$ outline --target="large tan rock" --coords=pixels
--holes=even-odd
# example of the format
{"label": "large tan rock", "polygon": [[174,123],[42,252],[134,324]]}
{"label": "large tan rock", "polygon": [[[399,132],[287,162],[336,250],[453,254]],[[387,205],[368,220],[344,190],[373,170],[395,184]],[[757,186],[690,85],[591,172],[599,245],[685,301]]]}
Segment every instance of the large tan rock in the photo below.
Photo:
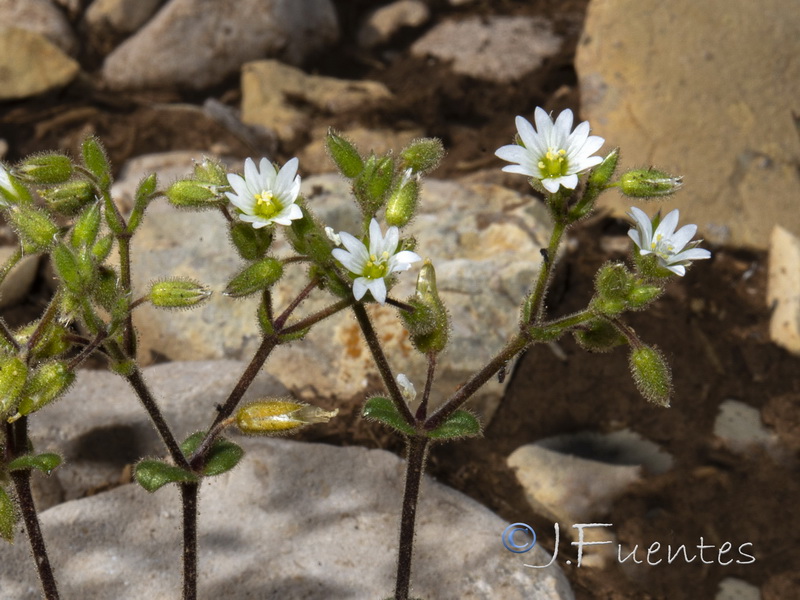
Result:
{"label": "large tan rock", "polygon": [[0,27],[0,101],[18,99],[34,96],[63,86],[71,82],[79,72],[79,65],[56,46],[40,34],[22,29]]}
{"label": "large tan rock", "polygon": [[308,75],[301,70],[273,60],[264,60],[247,63],[242,70],[242,120],[245,124],[261,126],[275,132],[281,142],[290,142],[306,131],[310,121],[307,112],[300,105],[305,104],[327,114],[338,114],[369,106],[391,97],[391,92],[379,82],[342,80],[330,77]]}
{"label": "large tan rock", "polygon": [[772,232],[769,257],[768,304],[774,307],[770,322],[770,336],[773,342],[800,356],[800,237],[793,235],[782,227],[776,226]]}
{"label": "large tan rock", "polygon": [[49,0],[1,0],[0,5],[0,25],[8,27],[15,27],[37,33],[43,36],[67,54],[74,55],[78,49],[78,43],[72,28],[62,12]]}
{"label": "large tan rock", "polygon": [[[685,176],[685,191],[664,201],[664,207],[680,207],[683,221],[697,223],[705,237],[716,241],[766,248],[772,227],[777,223],[800,235],[800,178],[797,167],[800,156],[800,138],[792,116],[800,112],[800,61],[797,50],[800,37],[800,14],[795,0],[707,0],[699,3],[694,0],[605,0],[591,2],[576,59],[582,94],[582,116],[590,120],[594,131],[606,138],[608,144],[621,146],[623,168],[653,164]],[[602,201],[622,215],[631,201],[615,194],[607,194]]]}

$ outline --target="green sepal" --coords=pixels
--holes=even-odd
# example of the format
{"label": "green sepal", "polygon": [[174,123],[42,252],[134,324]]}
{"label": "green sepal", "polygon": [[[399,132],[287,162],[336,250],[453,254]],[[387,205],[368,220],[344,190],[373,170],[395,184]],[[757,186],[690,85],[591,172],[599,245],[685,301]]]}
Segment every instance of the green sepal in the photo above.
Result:
{"label": "green sepal", "polygon": [[441,352],[447,345],[449,338],[449,315],[439,296],[436,281],[435,271],[431,262],[426,260],[421,269],[418,276],[415,297],[409,302],[415,310],[413,312],[401,311],[401,316],[409,331],[412,343],[418,351],[425,354]]}
{"label": "green sepal", "polygon": [[85,166],[95,177],[100,188],[106,190],[111,186],[111,168],[105,151],[100,142],[96,137],[90,136],[85,139],[81,145],[82,158]]}
{"label": "green sepal", "polygon": [[466,437],[472,437],[481,435],[481,426],[479,420],[471,413],[463,409],[459,409],[449,416],[442,425],[430,431],[426,434],[430,439],[445,440]]}
{"label": "green sepal", "polygon": [[271,335],[275,333],[274,325],[267,310],[266,301],[265,299],[264,301],[260,302],[257,311],[257,319],[262,332],[266,336]]}
{"label": "green sepal", "polygon": [[[65,326],[55,321],[51,321],[39,337],[34,347],[29,350],[30,354],[35,358],[40,360],[55,357],[66,353],[71,347],[70,342],[66,339],[70,332]],[[27,345],[30,337],[40,324],[38,320],[25,326],[18,331],[16,335],[17,341],[22,345]]]}
{"label": "green sepal", "polygon": [[228,186],[227,171],[225,167],[220,161],[204,156],[202,162],[194,164],[193,176],[195,180],[221,186]]}
{"label": "green sepal", "polygon": [[7,468],[8,472],[36,469],[49,476],[62,462],[62,458],[58,454],[52,453],[44,453],[36,455],[29,454],[18,457],[8,463]]}
{"label": "green sepal", "polygon": [[166,191],[166,195],[172,205],[181,208],[208,209],[215,208],[220,205],[223,201],[219,193],[219,187],[213,184],[192,180],[179,180],[171,185]]}
{"label": "green sepal", "polygon": [[444,155],[444,148],[440,139],[436,138],[423,138],[414,141],[400,152],[401,170],[411,169],[415,173],[426,173],[436,168]]}
{"label": "green sepal", "polygon": [[362,411],[362,416],[366,419],[380,422],[405,435],[411,436],[417,434],[416,429],[406,422],[400,414],[394,404],[390,399],[383,397],[372,397],[366,402]]}
{"label": "green sepal", "polygon": [[604,299],[613,300],[627,301],[634,284],[634,280],[633,276],[624,264],[620,263],[608,262],[601,266],[595,278],[595,288],[599,296]]}
{"label": "green sepal", "polygon": [[64,394],[74,381],[76,376],[74,372],[68,369],[66,363],[58,361],[52,361],[41,365],[29,378],[18,408],[18,414],[22,416],[38,411]]}
{"label": "green sepal", "polygon": [[137,463],[134,469],[134,478],[138,484],[142,486],[145,490],[151,493],[170,483],[181,483],[198,482],[198,477],[193,473],[173,465],[171,465],[159,460],[147,459],[143,459]]}
{"label": "green sepal", "polygon": [[644,284],[640,284],[635,286],[628,297],[628,303],[631,310],[638,310],[643,308],[661,296],[664,290],[661,286]]}
{"label": "green sepal", "polygon": [[618,331],[611,323],[604,319],[597,319],[589,322],[587,327],[573,332],[576,342],[587,351],[596,352],[606,352],[616,347],[627,343],[627,338]]}
{"label": "green sepal", "polygon": [[667,279],[677,276],[674,272],[661,266],[656,255],[654,254],[641,255],[638,248],[633,248],[633,254],[634,262],[638,271],[646,278],[651,279]]}
{"label": "green sepal", "polygon": [[8,542],[13,544],[16,526],[18,519],[18,512],[15,504],[4,488],[0,487],[0,536]]}
{"label": "green sepal", "polygon": [[394,162],[391,157],[378,157],[372,154],[367,160],[363,170],[353,182],[353,192],[364,214],[368,217],[372,217],[384,204],[391,187],[394,175]]}
{"label": "green sepal", "polygon": [[132,233],[138,228],[142,221],[146,208],[155,196],[158,182],[157,175],[153,173],[140,181],[135,194],[134,206],[128,221],[127,229],[129,233]]}
{"label": "green sepal", "polygon": [[419,184],[414,178],[401,184],[391,195],[387,203],[385,214],[385,219],[388,225],[392,226],[401,227],[405,226],[411,219],[416,211],[419,194]]}
{"label": "green sepal", "polygon": [[[224,438],[217,438],[212,444],[205,457],[204,466],[202,472],[202,476],[215,476],[226,472],[234,468],[239,462],[244,455],[244,450],[238,445]],[[180,446],[182,451],[187,458],[192,456],[206,435],[202,430],[189,436]]]}
{"label": "green sepal", "polygon": [[273,240],[273,233],[272,228],[263,228],[255,229],[250,223],[240,222],[236,222],[231,225],[229,231],[231,240],[242,258],[246,260],[256,260],[261,258],[265,255]]}
{"label": "green sepal", "polygon": [[98,264],[103,263],[108,257],[113,247],[114,237],[112,233],[103,237],[92,246],[91,253],[95,260]]}
{"label": "green sepal", "polygon": [[24,361],[15,356],[8,356],[0,358],[0,414],[10,410],[24,389],[28,375],[28,369]]}
{"label": "green sepal", "polygon": [[603,161],[592,170],[587,178],[587,183],[583,195],[576,205],[571,208],[568,215],[569,221],[573,222],[582,218],[590,213],[594,206],[595,201],[600,194],[602,192],[609,187],[609,182],[613,176],[619,160],[619,148],[615,148],[605,157]]}
{"label": "green sepal", "polygon": [[[291,333],[279,335],[278,342],[280,344],[284,344],[303,339],[307,335],[311,328],[310,326]],[[288,324],[288,326],[292,324]]]}
{"label": "green sepal", "polygon": [[230,281],[223,294],[233,297],[244,297],[265,289],[275,284],[281,277],[283,273],[283,266],[281,262],[275,258],[267,257],[247,267],[239,273]]}
{"label": "green sepal", "polygon": [[148,297],[153,306],[164,308],[186,309],[195,307],[210,297],[211,291],[190,278],[176,278],[153,282]]}
{"label": "green sepal", "polygon": [[83,291],[83,282],[79,265],[78,258],[73,251],[64,244],[60,242],[51,253],[51,258],[56,272],[68,290],[75,294],[81,294]]}
{"label": "green sepal", "polygon": [[633,169],[623,174],[619,181],[619,186],[622,193],[630,197],[639,198],[656,198],[672,194],[680,189],[682,185],[682,177],[676,177],[662,171],[652,168],[645,169]]}
{"label": "green sepal", "polygon": [[89,247],[95,243],[100,228],[102,216],[99,203],[94,203],[84,210],[76,220],[73,226],[71,238],[71,244],[73,248]]}
{"label": "green sepal", "polygon": [[57,184],[65,182],[71,178],[73,173],[73,168],[71,160],[66,155],[55,153],[44,153],[31,156],[22,161],[17,169],[17,173],[22,177],[33,183],[42,185]]}
{"label": "green sepal", "polygon": [[55,243],[59,229],[56,225],[43,210],[29,205],[14,207],[6,213],[7,217],[12,223],[22,239],[27,251],[33,253],[47,250]]}
{"label": "green sepal", "polygon": [[326,148],[332,160],[339,170],[341,174],[348,178],[352,179],[358,176],[364,170],[364,162],[354,145],[330,128],[325,139]]}
{"label": "green sepal", "polygon": [[[94,301],[109,312],[113,312],[116,307],[122,292],[117,272],[112,267],[102,266],[97,269],[97,274],[95,280],[95,284],[91,290],[91,296]],[[128,310],[126,301],[124,310],[127,315]]]}

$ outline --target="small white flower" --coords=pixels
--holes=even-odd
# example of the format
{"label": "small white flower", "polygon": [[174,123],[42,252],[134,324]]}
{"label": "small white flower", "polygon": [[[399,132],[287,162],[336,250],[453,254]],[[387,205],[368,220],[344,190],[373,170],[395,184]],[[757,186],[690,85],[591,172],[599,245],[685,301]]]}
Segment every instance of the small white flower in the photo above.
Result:
{"label": "small white flower", "polygon": [[340,232],[339,236],[345,249],[336,248],[332,250],[333,257],[357,277],[353,283],[353,293],[356,300],[361,300],[367,291],[371,292],[374,299],[381,304],[385,303],[387,291],[385,278],[393,273],[408,270],[412,263],[420,261],[422,257],[411,251],[396,252],[399,241],[399,231],[397,227],[389,227],[384,238],[377,220],[372,218],[369,228],[369,249],[359,240],[347,232]]}
{"label": "small white flower", "polygon": [[551,193],[557,192],[560,186],[570,189],[576,189],[578,182],[578,174],[602,162],[601,156],[590,156],[603,145],[604,139],[597,136],[589,136],[590,128],[588,121],[581,122],[572,133],[573,113],[569,108],[561,112],[554,123],[549,115],[542,108],[537,107],[534,115],[536,129],[523,117],[517,116],[515,121],[521,144],[506,145],[498,149],[495,154],[502,159],[515,164],[504,167],[502,171],[526,175],[541,181],[542,186]]}
{"label": "small white flower", "polygon": [[401,392],[407,404],[411,404],[416,397],[417,393],[414,385],[405,374],[397,374],[396,380],[401,389]]}
{"label": "small white flower", "polygon": [[629,236],[640,249],[640,255],[654,254],[658,259],[660,265],[680,276],[684,275],[691,261],[711,258],[711,253],[707,250],[696,247],[701,240],[690,243],[697,230],[697,226],[693,224],[686,225],[675,231],[679,218],[679,211],[676,209],[667,214],[653,232],[653,224],[645,212],[635,207],[631,207],[629,214],[635,221],[636,227],[628,232]]}
{"label": "small white flower", "polygon": [[233,205],[240,210],[239,218],[243,221],[251,223],[254,228],[262,228],[271,224],[290,225],[291,221],[302,218],[302,211],[295,202],[300,192],[300,177],[297,173],[298,159],[293,157],[278,172],[268,159],[262,157],[259,170],[251,158],[245,160],[244,178],[236,174],[228,174],[227,178],[234,192],[225,193]]}
{"label": "small white flower", "polygon": [[333,242],[337,246],[341,246],[342,242],[340,236],[336,234],[332,227],[326,226],[324,230],[329,240]]}
{"label": "small white flower", "polygon": [[18,197],[17,192],[11,180],[11,176],[2,164],[0,164],[0,206],[8,206],[10,205],[6,195],[10,196],[14,198]]}

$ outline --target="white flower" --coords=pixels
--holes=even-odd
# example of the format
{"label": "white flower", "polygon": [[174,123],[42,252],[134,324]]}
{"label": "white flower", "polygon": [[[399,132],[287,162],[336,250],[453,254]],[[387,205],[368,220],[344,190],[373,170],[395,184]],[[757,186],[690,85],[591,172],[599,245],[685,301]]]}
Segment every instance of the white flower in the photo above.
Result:
{"label": "white flower", "polygon": [[240,210],[239,218],[243,221],[251,223],[254,228],[262,228],[271,224],[290,225],[291,221],[302,218],[302,211],[295,202],[300,192],[300,176],[297,175],[298,159],[293,157],[278,172],[268,159],[262,157],[259,170],[251,158],[245,160],[244,178],[236,174],[228,174],[227,178],[234,192],[226,192],[226,195],[233,205]]}
{"label": "white flower", "polygon": [[0,164],[0,206],[10,206],[9,202],[6,196],[10,196],[14,198],[18,197],[17,192],[11,180],[11,176],[2,164]]}
{"label": "white flower", "polygon": [[340,232],[339,236],[345,249],[336,248],[332,250],[333,256],[352,273],[358,276],[353,283],[353,293],[356,300],[361,300],[367,291],[371,292],[374,299],[381,304],[385,303],[387,291],[385,278],[393,273],[408,270],[412,263],[420,261],[422,257],[411,251],[396,252],[399,241],[399,231],[397,227],[389,227],[384,238],[377,220],[372,218],[369,228],[369,249],[358,239],[346,232]]}
{"label": "white flower", "polygon": [[684,250],[696,232],[697,226],[693,224],[686,225],[676,231],[680,212],[676,209],[667,214],[653,232],[653,224],[645,212],[635,207],[631,207],[629,214],[636,222],[636,228],[629,230],[628,235],[640,249],[640,255],[654,254],[658,259],[660,265],[680,276],[685,274],[686,268],[692,260],[710,259],[711,253],[707,250],[696,247],[700,240],[691,243],[688,248]]}
{"label": "white flower", "polygon": [[417,393],[414,385],[405,374],[397,374],[396,380],[401,389],[401,393],[407,404],[411,404],[416,397]]}
{"label": "white flower", "polygon": [[506,145],[498,149],[495,154],[502,159],[516,164],[504,167],[502,171],[526,175],[541,181],[542,186],[551,193],[557,192],[560,186],[570,189],[575,189],[578,183],[578,174],[602,162],[601,156],[590,156],[603,145],[604,139],[597,136],[589,136],[590,128],[588,121],[581,122],[571,133],[574,113],[569,109],[562,111],[554,123],[544,109],[537,107],[534,114],[536,129],[523,117],[517,116],[515,121],[521,144]]}
{"label": "white flower", "polygon": [[332,227],[326,226],[324,230],[329,240],[333,242],[337,246],[341,246],[342,244],[340,236],[336,234]]}

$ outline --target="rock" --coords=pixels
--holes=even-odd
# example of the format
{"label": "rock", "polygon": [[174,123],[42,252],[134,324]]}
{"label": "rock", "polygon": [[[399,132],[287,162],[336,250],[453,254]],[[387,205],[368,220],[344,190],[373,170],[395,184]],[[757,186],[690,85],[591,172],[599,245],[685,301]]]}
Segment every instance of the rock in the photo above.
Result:
{"label": "rock", "polygon": [[767,300],[769,306],[774,308],[770,321],[770,336],[773,341],[796,355],[800,355],[800,238],[777,224],[772,231],[770,243]]}
{"label": "rock", "polygon": [[[398,151],[414,140],[424,136],[424,130],[416,129],[397,131],[386,129],[373,130],[360,127],[356,127],[338,132],[355,145],[362,154],[373,152],[377,154],[384,154],[392,150]],[[310,136],[313,141],[301,151],[299,158],[304,171],[315,174],[337,172],[334,164],[328,155],[325,145],[324,138],[327,133],[327,128],[323,127],[312,131]]]}
{"label": "rock", "polygon": [[79,65],[44,37],[40,34],[22,29],[0,27],[0,71],[3,75],[3,85],[0,85],[0,100],[12,100],[30,97],[65,86],[75,78],[79,71]]}
{"label": "rock", "polygon": [[69,23],[60,10],[49,0],[3,0],[0,4],[0,22],[4,27],[24,29],[41,35],[65,53],[74,56],[78,50],[78,42]]}
{"label": "rock", "polygon": [[203,112],[209,117],[221,125],[228,131],[253,149],[253,152],[271,156],[277,152],[278,146],[277,136],[273,131],[259,125],[251,126],[242,123],[239,110],[232,108],[213,98],[207,98],[203,104]]}
{"label": "rock", "polygon": [[[561,524],[565,534],[577,539],[580,531],[571,527],[577,523],[594,523],[593,519],[608,513],[614,500],[628,488],[642,479],[640,466],[624,466],[581,458],[545,448],[536,443],[517,448],[507,459],[507,463],[514,472],[531,507],[538,513]],[[616,543],[594,547],[593,551],[583,557],[581,566],[602,568],[616,559]],[[584,528],[584,539],[589,542],[616,541],[614,532],[604,527]]]}
{"label": "rock", "polygon": [[200,0],[172,0],[140,30],[111,53],[106,59],[102,69],[103,78],[112,89],[138,89],[176,86],[193,89],[203,89],[218,83],[236,72],[248,61],[269,56],[278,56],[292,63],[298,63],[338,39],[338,28],[334,7],[329,0],[219,0],[215,2]]}
{"label": "rock", "polygon": [[544,19],[533,17],[490,16],[486,18],[471,17],[460,21],[445,21],[433,28],[411,46],[412,55],[424,57],[429,55],[444,61],[452,61],[452,68],[456,73],[498,83],[509,83],[520,79],[540,66],[543,60],[557,53],[561,46],[561,40],[553,31],[551,24]]}
{"label": "rock", "polygon": [[[794,234],[800,236],[800,214],[795,206],[799,184],[800,138],[790,109],[800,94],[800,61],[795,60],[800,14],[792,0],[768,0],[754,4],[748,0],[715,0],[700,4],[691,0],[664,2],[657,0],[611,0],[590,3],[575,62],[580,81],[582,117],[590,120],[594,132],[604,137],[609,145],[622,147],[621,170],[652,164],[685,177],[685,191],[667,199],[664,209],[681,208],[681,222],[696,223],[711,241],[766,248],[772,227],[779,223]],[[601,196],[601,206],[611,207],[621,217],[633,202],[614,193]]]}
{"label": "rock", "polygon": [[[164,446],[134,392],[120,376],[104,371],[80,370],[76,383],[63,398],[39,412],[30,421],[30,435],[35,447],[41,452],[52,451],[60,453],[66,461],[48,478],[34,478],[33,484],[43,497],[46,493],[60,501],[81,498],[94,491],[118,485],[125,467],[145,456],[166,456]],[[185,439],[189,434],[208,427],[215,413],[215,406],[223,403],[245,369],[246,363],[224,360],[211,361],[177,362],[152,366],[145,369],[145,378],[154,394],[165,417],[179,440]],[[245,396],[245,401],[271,396],[284,396],[288,390],[263,370],[256,378]],[[51,491],[55,484],[61,491],[60,498]]]}
{"label": "rock", "polygon": [[[387,451],[263,439],[242,439],[246,454],[237,469],[206,481],[201,488],[198,540],[200,597],[240,600],[247,598],[385,598],[393,589],[404,467],[402,461]],[[57,506],[41,514],[42,529],[63,596],[88,600],[172,598],[180,595],[181,517],[179,494],[175,485],[150,495],[132,484],[108,492]],[[516,600],[534,597],[544,600],[574,600],[564,574],[556,564],[544,569],[524,569],[523,562],[546,565],[551,558],[537,546],[523,558],[498,549],[499,539],[507,523],[474,501],[425,477],[418,510],[413,577],[414,595],[425,598],[495,599]],[[6,600],[32,600],[41,597],[26,541],[21,533],[17,543],[0,545],[0,587]]]}
{"label": "rock", "polygon": [[727,577],[719,583],[719,588],[714,600],[761,600],[761,594],[758,587],[751,584],[743,580],[731,577]]}
{"label": "rock", "polygon": [[371,48],[388,42],[402,27],[417,27],[427,22],[430,17],[430,11],[427,5],[419,0],[398,0],[390,4],[381,7],[373,11],[367,16],[358,33],[358,44],[365,48]]}
{"label": "rock", "polygon": [[165,0],[94,0],[86,11],[85,18],[88,27],[95,35],[110,27],[115,33],[128,34],[135,32],[150,19]]}
{"label": "rock", "polygon": [[[423,185],[420,212],[407,231],[418,239],[418,252],[434,261],[441,294],[452,315],[451,348],[440,360],[433,403],[449,395],[500,348],[516,327],[520,301],[535,279],[541,259],[539,249],[547,244],[550,223],[542,205],[507,189],[488,185],[463,186],[457,183],[429,180]],[[231,246],[222,216],[215,212],[165,211],[156,218],[145,219],[132,244],[134,294],[143,295],[151,281],[166,276],[188,276],[207,284],[216,292],[205,304],[192,311],[163,311],[144,304],[133,315],[139,334],[140,359],[148,363],[162,355],[174,360],[221,358],[249,359],[259,343],[260,335],[255,318],[258,301],[255,297],[233,300],[220,294],[231,277],[244,266]],[[377,374],[357,326],[349,315],[340,314],[315,326],[302,342],[279,348],[270,358],[267,369],[302,396],[333,395],[348,398],[364,393],[367,379]],[[349,184],[336,174],[303,179],[303,192],[320,220],[338,231],[355,231],[359,213],[349,194]],[[396,373],[405,373],[422,390],[427,362],[414,351],[393,307],[369,307]],[[287,268],[283,279],[272,289],[275,308],[286,306],[307,283],[305,269],[296,266]],[[475,397],[473,406],[486,420],[492,415],[505,386],[491,381]],[[315,292],[302,306],[297,318],[328,306],[332,299],[324,292]],[[414,291],[416,270],[401,276],[391,295],[402,300]],[[276,255],[288,253],[286,244],[279,235],[274,246]],[[151,210],[160,211],[158,199]]]}
{"label": "rock", "polygon": [[731,450],[738,453],[745,453],[754,446],[773,450],[777,440],[776,434],[762,424],[759,410],[736,400],[728,399],[720,404],[718,414],[714,424],[713,433]]}
{"label": "rock", "polygon": [[308,75],[299,69],[272,60],[247,63],[242,70],[242,120],[245,124],[262,126],[275,132],[281,142],[291,142],[307,131],[309,120],[306,110],[302,108],[304,104],[324,113],[338,114],[372,106],[391,97],[391,92],[382,84],[377,82],[344,80],[328,77]]}
{"label": "rock", "polygon": [[[26,297],[35,279],[37,272],[41,254],[25,255],[7,276],[0,286],[0,309],[15,305]],[[0,266],[4,265],[18,249],[17,247],[0,247]]]}

